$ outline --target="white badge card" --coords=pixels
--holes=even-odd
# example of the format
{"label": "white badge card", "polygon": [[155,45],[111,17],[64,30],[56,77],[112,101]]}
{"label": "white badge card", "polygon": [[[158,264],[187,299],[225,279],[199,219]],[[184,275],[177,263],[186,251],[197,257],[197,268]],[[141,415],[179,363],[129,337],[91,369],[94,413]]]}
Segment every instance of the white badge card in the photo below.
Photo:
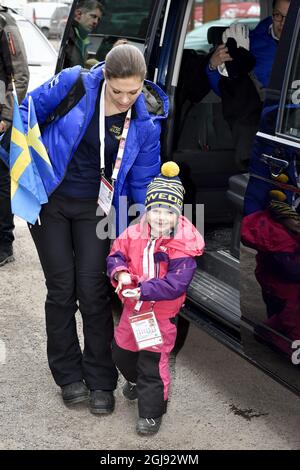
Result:
{"label": "white badge card", "polygon": [[102,208],[106,215],[108,215],[110,211],[112,203],[114,191],[114,189],[112,185],[106,178],[102,176],[98,198],[98,205]]}
{"label": "white badge card", "polygon": [[150,310],[150,312],[143,313],[134,315],[129,318],[130,322],[135,338],[139,350],[141,350],[155,345],[162,344],[163,342],[161,334],[154,312]]}

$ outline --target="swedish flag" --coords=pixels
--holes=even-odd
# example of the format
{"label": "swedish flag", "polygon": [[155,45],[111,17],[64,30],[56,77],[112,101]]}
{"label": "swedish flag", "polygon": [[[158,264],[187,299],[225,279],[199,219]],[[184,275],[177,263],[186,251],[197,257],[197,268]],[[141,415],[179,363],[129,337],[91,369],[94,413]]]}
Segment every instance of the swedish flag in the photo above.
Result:
{"label": "swedish flag", "polygon": [[52,166],[46,149],[42,141],[39,127],[34,106],[34,103],[31,96],[29,96],[29,107],[28,128],[27,139],[31,155],[32,158],[43,181],[49,179],[51,180],[55,178]]}
{"label": "swedish flag", "polygon": [[10,149],[10,163],[11,185],[11,200],[12,212],[33,225],[38,218],[42,204],[49,202],[40,176],[31,155],[24,129],[22,119],[19,110],[16,94],[14,92],[14,103],[13,120]]}

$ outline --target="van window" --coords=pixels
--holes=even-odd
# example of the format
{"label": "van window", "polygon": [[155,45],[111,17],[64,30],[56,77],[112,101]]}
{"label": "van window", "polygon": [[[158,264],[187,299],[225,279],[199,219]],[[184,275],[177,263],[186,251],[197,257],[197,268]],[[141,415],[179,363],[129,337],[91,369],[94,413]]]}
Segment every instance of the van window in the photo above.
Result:
{"label": "van window", "polygon": [[193,30],[188,32],[186,36],[184,47],[186,49],[193,49],[200,53],[208,53],[214,45],[208,43],[207,34],[208,36],[208,30],[212,27],[218,27],[224,29],[224,30],[228,27],[234,22],[242,23],[247,25],[250,30],[254,29],[259,22],[259,18],[239,18],[231,19],[227,18],[222,19],[209,21],[203,24],[196,26]]}
{"label": "van window", "polygon": [[96,30],[90,36],[90,40],[89,57],[95,57],[98,61],[102,61],[113,45],[117,40],[124,37],[124,31],[126,31],[126,39],[144,51],[144,42],[149,24],[150,19],[155,2],[154,0],[143,0],[143,2],[136,0],[121,1],[115,0],[110,0],[105,3],[105,13]]}
{"label": "van window", "polygon": [[209,28],[213,27],[217,27],[226,29],[231,23],[236,22],[246,24],[250,30],[255,28],[260,19],[260,5],[258,0],[247,2],[240,0],[233,1],[231,0],[220,0],[219,6],[213,7],[209,3],[202,0],[194,0],[190,21],[184,47],[186,49],[193,49],[201,53],[206,53],[210,51],[212,44],[208,44],[207,35]]}
{"label": "van window", "polygon": [[96,26],[92,30],[84,31],[84,24],[78,24],[78,16],[77,12],[80,8],[88,5],[92,2],[88,0],[85,2],[81,1],[74,15],[73,23],[68,33],[63,68],[76,65],[78,64],[88,68],[98,62],[104,60],[106,55],[118,39],[126,38],[128,42],[135,45],[144,51],[144,44],[150,20],[156,0],[128,0],[125,2],[121,0],[108,0],[103,2],[104,8],[104,13]]}
{"label": "van window", "polygon": [[97,33],[104,35],[114,35],[118,37],[123,37],[125,30],[126,32],[126,36],[133,38],[139,38],[144,40],[146,36],[149,21],[155,2],[154,0],[143,0],[143,2],[136,0],[128,0],[125,2],[122,0],[110,0],[105,2],[105,13],[97,29]]}
{"label": "van window", "polygon": [[[296,140],[300,140],[300,48],[296,46],[295,51],[292,62],[291,72],[288,81],[288,85],[286,94],[284,102],[285,106],[284,107],[282,123],[280,133],[289,137]],[[298,31],[298,36],[295,44],[299,45],[300,38],[300,34]]]}
{"label": "van window", "polygon": [[254,17],[259,18],[260,16],[260,5],[259,0],[246,1],[240,0],[220,0],[219,6],[217,1],[214,6],[211,2],[206,2],[202,0],[195,0],[193,8],[193,19],[196,26],[203,23],[208,21],[207,16],[211,19],[211,15],[216,12],[219,12],[219,17],[223,19],[229,19],[233,20],[236,18],[250,18]]}

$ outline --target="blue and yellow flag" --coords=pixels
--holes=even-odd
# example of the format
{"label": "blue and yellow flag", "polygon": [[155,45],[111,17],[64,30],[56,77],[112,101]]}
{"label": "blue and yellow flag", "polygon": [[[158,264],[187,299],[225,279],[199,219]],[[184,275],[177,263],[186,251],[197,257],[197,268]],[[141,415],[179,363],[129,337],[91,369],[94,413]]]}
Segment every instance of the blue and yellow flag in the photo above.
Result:
{"label": "blue and yellow flag", "polygon": [[35,164],[40,176],[42,180],[54,179],[55,177],[51,163],[46,149],[42,141],[39,127],[34,106],[33,98],[29,95],[29,108],[28,127],[27,140],[32,158]]}
{"label": "blue and yellow flag", "polygon": [[14,92],[14,102],[13,121],[10,148],[10,163],[11,185],[11,200],[12,212],[33,225],[38,218],[42,204],[49,202],[41,179],[34,162],[31,156],[20,113],[16,95]]}

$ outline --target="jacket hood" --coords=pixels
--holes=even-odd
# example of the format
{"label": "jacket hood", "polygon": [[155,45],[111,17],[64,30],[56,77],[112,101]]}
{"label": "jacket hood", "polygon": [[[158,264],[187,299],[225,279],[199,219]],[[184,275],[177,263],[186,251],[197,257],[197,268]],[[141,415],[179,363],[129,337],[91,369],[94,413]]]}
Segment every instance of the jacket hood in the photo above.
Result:
{"label": "jacket hood", "polygon": [[166,244],[168,247],[182,252],[187,255],[192,256],[198,256],[202,255],[204,250],[205,244],[203,238],[194,225],[184,216],[180,216],[178,220],[178,224],[175,233],[174,237],[170,239]]}
{"label": "jacket hood", "polygon": [[149,114],[163,117],[163,118],[167,116],[168,112],[169,105],[168,98],[162,90],[156,85],[150,81],[146,80],[143,88],[143,92],[145,99],[147,109]]}
{"label": "jacket hood", "polygon": [[[134,106],[138,116],[142,120],[149,119],[149,115],[153,119],[163,119],[167,117],[169,109],[169,102],[168,97],[159,86],[149,80],[145,80],[142,94],[138,97],[136,101]],[[105,62],[100,62],[91,69],[89,73],[91,77],[92,81],[91,80],[92,86],[98,86],[99,82],[104,79],[103,69],[105,66]]]}
{"label": "jacket hood", "polygon": [[[205,244],[203,238],[194,225],[184,216],[180,216],[178,219],[178,223],[173,237],[161,237],[159,244],[175,250],[180,252],[185,255],[193,257],[202,255],[204,251]],[[143,232],[147,231],[150,236],[150,228],[146,220],[146,215],[144,215],[140,222],[140,232]]]}

